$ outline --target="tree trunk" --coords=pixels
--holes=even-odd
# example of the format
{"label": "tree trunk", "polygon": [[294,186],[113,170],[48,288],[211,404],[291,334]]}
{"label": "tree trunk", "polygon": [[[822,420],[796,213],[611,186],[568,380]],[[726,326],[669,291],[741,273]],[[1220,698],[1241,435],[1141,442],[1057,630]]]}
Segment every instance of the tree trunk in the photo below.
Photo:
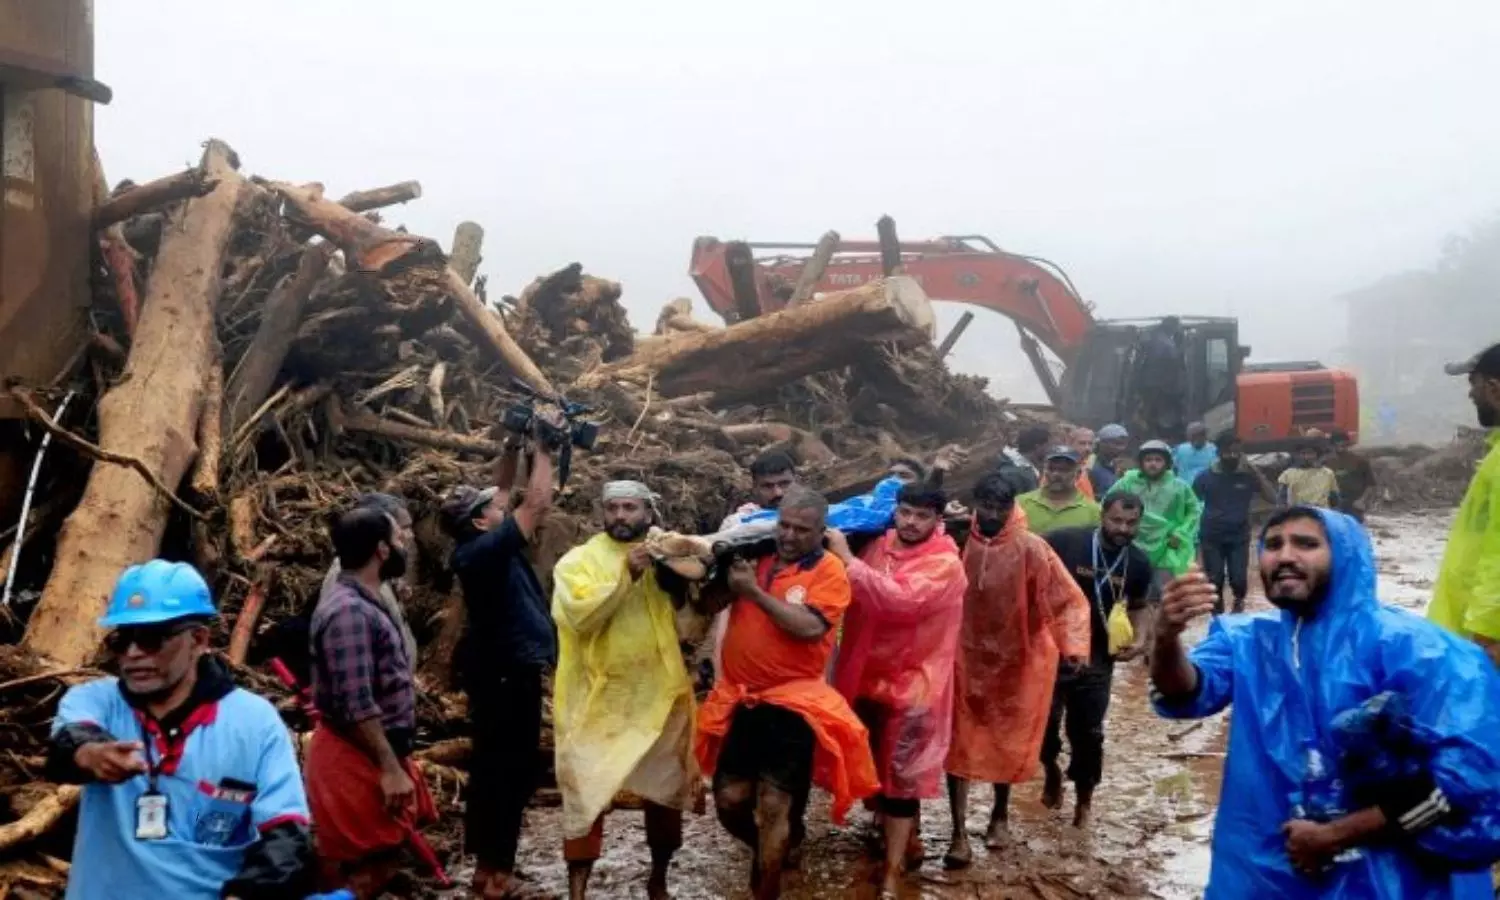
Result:
{"label": "tree trunk", "polygon": [[799,275],[796,285],[787,305],[791,307],[800,306],[812,300],[816,285],[821,280],[828,265],[838,248],[841,238],[837,231],[828,231],[819,240],[813,255],[808,261]]}
{"label": "tree trunk", "polygon": [[447,268],[446,287],[456,301],[460,312],[470,324],[476,328],[493,354],[510,372],[547,396],[555,393],[549,381],[527,354],[515,341],[496,312],[485,306],[459,273]]}
{"label": "tree trunk", "polygon": [[340,199],[339,204],[354,212],[361,213],[408,202],[422,196],[421,184],[416,181],[406,181],[380,188],[351,192]]}
{"label": "tree trunk", "polygon": [[264,304],[257,332],[232,374],[225,394],[227,435],[235,435],[267,398],[300,326],[306,302],[327,268],[332,254],[332,245],[324,243],[309,247],[302,255],[296,273],[278,285]]}
{"label": "tree trunk", "polygon": [[103,202],[97,209],[95,217],[95,228],[102,229],[127,220],[139,214],[156,210],[185,199],[204,196],[216,187],[214,180],[206,177],[201,169],[195,168],[127,189]]}
{"label": "tree trunk", "polygon": [[483,228],[475,222],[466,221],[459,224],[456,229],[449,258],[449,265],[466,284],[472,285],[482,259],[481,251],[484,234]]}
{"label": "tree trunk", "polygon": [[[178,485],[196,454],[195,438],[210,359],[223,258],[245,183],[234,167],[233,151],[220,141],[209,141],[202,163],[203,176],[218,181],[213,192],[189,201],[173,216],[149,280],[140,319],[123,377],[103,396],[98,407],[100,442],[103,449],[140,459],[165,485]],[[28,625],[25,642],[29,649],[62,668],[76,667],[91,659],[102,635],[96,623],[123,568],[155,556],[167,519],[168,503],[140,474],[121,465],[94,465],[80,503],[62,529],[50,578]]]}
{"label": "tree trunk", "polygon": [[650,379],[658,395],[669,397],[712,391],[718,404],[751,398],[808,375],[848,365],[882,342],[930,341],[933,319],[931,306],[918,284],[910,278],[897,277],[874,281],[850,290],[831,292],[818,301],[751,319],[713,332],[672,334],[653,341],[626,359],[599,368],[578,380],[587,389],[612,378],[643,386]]}

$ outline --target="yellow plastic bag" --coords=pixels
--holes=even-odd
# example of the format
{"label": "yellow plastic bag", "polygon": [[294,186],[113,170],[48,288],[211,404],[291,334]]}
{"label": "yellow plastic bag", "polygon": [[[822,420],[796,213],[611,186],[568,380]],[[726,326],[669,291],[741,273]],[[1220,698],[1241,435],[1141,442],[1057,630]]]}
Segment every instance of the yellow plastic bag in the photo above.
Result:
{"label": "yellow plastic bag", "polygon": [[1133,627],[1128,617],[1125,604],[1117,602],[1113,607],[1107,621],[1108,651],[1111,656],[1117,655],[1132,646],[1135,637]]}

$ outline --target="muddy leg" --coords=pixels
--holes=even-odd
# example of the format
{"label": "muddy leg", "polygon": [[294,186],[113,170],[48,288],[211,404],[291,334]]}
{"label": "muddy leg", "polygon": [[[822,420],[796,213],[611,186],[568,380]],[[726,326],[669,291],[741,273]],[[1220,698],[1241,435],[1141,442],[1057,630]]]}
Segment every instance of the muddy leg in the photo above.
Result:
{"label": "muddy leg", "polygon": [[581,838],[564,840],[564,855],[568,868],[569,894],[570,900],[586,900],[587,886],[593,865],[602,853],[603,829],[603,816],[600,816],[594,823],[588,834]]}
{"label": "muddy leg", "polygon": [[885,842],[884,868],[881,895],[895,897],[899,891],[905,869],[908,847],[914,832],[915,818],[886,812],[883,827]]}
{"label": "muddy leg", "polygon": [[669,900],[670,896],[667,887],[667,875],[674,854],[682,846],[682,811],[647,802],[645,812],[647,841],[652,857],[652,870],[648,881],[647,892],[649,900]]}
{"label": "muddy leg", "polygon": [[790,813],[793,803],[790,794],[763,781],[759,787],[754,819],[759,834],[758,859],[759,864],[758,881],[754,891],[755,900],[776,900],[780,897],[781,875],[790,838]]}
{"label": "muddy leg", "polygon": [[972,863],[972,851],[969,841],[966,824],[968,811],[969,781],[949,774],[947,779],[952,827],[949,850],[944,859],[944,867],[950,869],[964,869]]}
{"label": "muddy leg", "polygon": [[994,784],[994,804],[986,837],[986,847],[990,849],[1001,849],[1009,843],[1008,818],[1008,810],[1011,788],[1010,784]]}
{"label": "muddy leg", "polygon": [[1045,729],[1041,757],[1044,768],[1045,778],[1041,802],[1045,808],[1058,809],[1062,802],[1062,772],[1057,760],[1063,748],[1062,735],[1066,700],[1069,693],[1070,681],[1060,677],[1055,684],[1048,721]]}
{"label": "muddy leg", "polygon": [[748,780],[723,778],[716,780],[714,790],[716,812],[721,825],[734,837],[754,849],[759,842],[755,816],[756,783]]}

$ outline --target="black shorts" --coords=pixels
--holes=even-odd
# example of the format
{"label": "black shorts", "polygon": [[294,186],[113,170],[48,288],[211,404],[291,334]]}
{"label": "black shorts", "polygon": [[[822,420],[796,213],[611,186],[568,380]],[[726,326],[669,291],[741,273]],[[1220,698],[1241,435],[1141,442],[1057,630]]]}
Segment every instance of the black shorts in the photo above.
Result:
{"label": "black shorts", "polygon": [[740,706],[734,713],[717,762],[715,778],[746,781],[763,780],[794,796],[802,795],[810,788],[815,739],[812,729],[800,715],[767,702],[753,706]]}

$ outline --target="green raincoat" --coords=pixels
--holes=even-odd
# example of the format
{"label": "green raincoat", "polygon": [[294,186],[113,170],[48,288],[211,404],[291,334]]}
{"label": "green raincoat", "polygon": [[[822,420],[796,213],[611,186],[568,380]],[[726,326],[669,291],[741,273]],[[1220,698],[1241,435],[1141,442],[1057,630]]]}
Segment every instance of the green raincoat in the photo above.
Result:
{"label": "green raincoat", "polygon": [[[1195,559],[1202,510],[1201,504],[1191,486],[1168,470],[1153,482],[1139,469],[1131,469],[1109,490],[1109,495],[1128,493],[1140,497],[1144,506],[1144,512],[1135,543],[1146,553],[1154,568],[1170,570],[1175,576],[1184,573]],[[1174,535],[1179,539],[1177,548],[1169,546],[1168,538]]]}

